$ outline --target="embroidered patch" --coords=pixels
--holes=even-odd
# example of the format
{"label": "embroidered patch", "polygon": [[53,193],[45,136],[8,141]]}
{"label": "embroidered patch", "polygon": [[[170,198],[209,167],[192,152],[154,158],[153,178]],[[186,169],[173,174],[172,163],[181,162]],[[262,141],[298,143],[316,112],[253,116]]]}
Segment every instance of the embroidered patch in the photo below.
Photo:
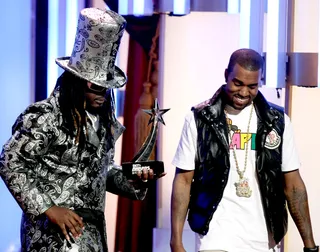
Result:
{"label": "embroidered patch", "polygon": [[277,132],[276,130],[272,129],[272,131],[268,134],[266,138],[265,147],[269,149],[275,149],[279,146],[281,142],[281,138]]}

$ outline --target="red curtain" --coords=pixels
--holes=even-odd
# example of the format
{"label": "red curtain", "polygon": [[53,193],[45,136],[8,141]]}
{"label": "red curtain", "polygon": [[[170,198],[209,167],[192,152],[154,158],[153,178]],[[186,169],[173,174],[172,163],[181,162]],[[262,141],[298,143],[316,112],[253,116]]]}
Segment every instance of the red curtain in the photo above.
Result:
{"label": "red curtain", "polygon": [[[116,231],[115,252],[131,252],[152,251],[152,231],[155,226],[156,220],[156,186],[152,185],[148,192],[147,197],[142,201],[135,201],[120,197],[118,201],[117,220]],[[122,162],[131,161],[135,154],[134,141],[134,124],[135,116],[139,108],[139,98],[143,91],[143,83],[146,81],[148,68],[148,55],[138,42],[130,38],[129,44],[128,67],[127,73],[128,79],[126,86],[124,113],[124,125],[126,129],[123,135],[122,154]]]}

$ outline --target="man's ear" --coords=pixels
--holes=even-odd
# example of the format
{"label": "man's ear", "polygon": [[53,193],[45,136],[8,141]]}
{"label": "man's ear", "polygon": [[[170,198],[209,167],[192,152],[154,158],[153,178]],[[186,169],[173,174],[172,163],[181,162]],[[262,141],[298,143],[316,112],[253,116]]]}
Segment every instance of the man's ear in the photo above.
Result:
{"label": "man's ear", "polygon": [[228,80],[228,74],[229,76],[228,69],[225,69],[224,76],[225,76],[225,80],[226,84]]}

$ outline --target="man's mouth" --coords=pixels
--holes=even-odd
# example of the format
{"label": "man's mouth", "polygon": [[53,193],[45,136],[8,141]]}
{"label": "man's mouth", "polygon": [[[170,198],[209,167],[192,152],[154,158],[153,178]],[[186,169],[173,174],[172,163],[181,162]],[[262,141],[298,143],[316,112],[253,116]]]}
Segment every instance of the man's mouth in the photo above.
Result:
{"label": "man's mouth", "polygon": [[95,102],[99,104],[103,104],[105,100],[104,98],[98,98],[100,99],[95,99]]}
{"label": "man's mouth", "polygon": [[250,99],[251,98],[247,97],[235,96],[234,99],[235,103],[236,103],[240,105],[244,105],[248,103]]}

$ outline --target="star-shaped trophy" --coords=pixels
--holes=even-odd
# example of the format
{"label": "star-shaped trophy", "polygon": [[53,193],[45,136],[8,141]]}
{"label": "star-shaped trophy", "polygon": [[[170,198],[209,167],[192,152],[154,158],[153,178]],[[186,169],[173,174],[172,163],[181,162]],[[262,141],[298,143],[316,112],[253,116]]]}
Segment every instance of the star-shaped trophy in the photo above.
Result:
{"label": "star-shaped trophy", "polygon": [[171,109],[159,109],[159,105],[156,97],[154,104],[154,108],[147,110],[142,110],[151,116],[148,125],[152,124],[152,128],[143,144],[140,149],[134,157],[131,162],[127,162],[122,164],[123,171],[127,176],[131,176],[136,174],[141,171],[145,168],[148,170],[153,169],[155,177],[156,176],[164,172],[164,166],[162,161],[148,161],[157,139],[158,123],[160,122],[164,125],[166,124],[161,116]]}

